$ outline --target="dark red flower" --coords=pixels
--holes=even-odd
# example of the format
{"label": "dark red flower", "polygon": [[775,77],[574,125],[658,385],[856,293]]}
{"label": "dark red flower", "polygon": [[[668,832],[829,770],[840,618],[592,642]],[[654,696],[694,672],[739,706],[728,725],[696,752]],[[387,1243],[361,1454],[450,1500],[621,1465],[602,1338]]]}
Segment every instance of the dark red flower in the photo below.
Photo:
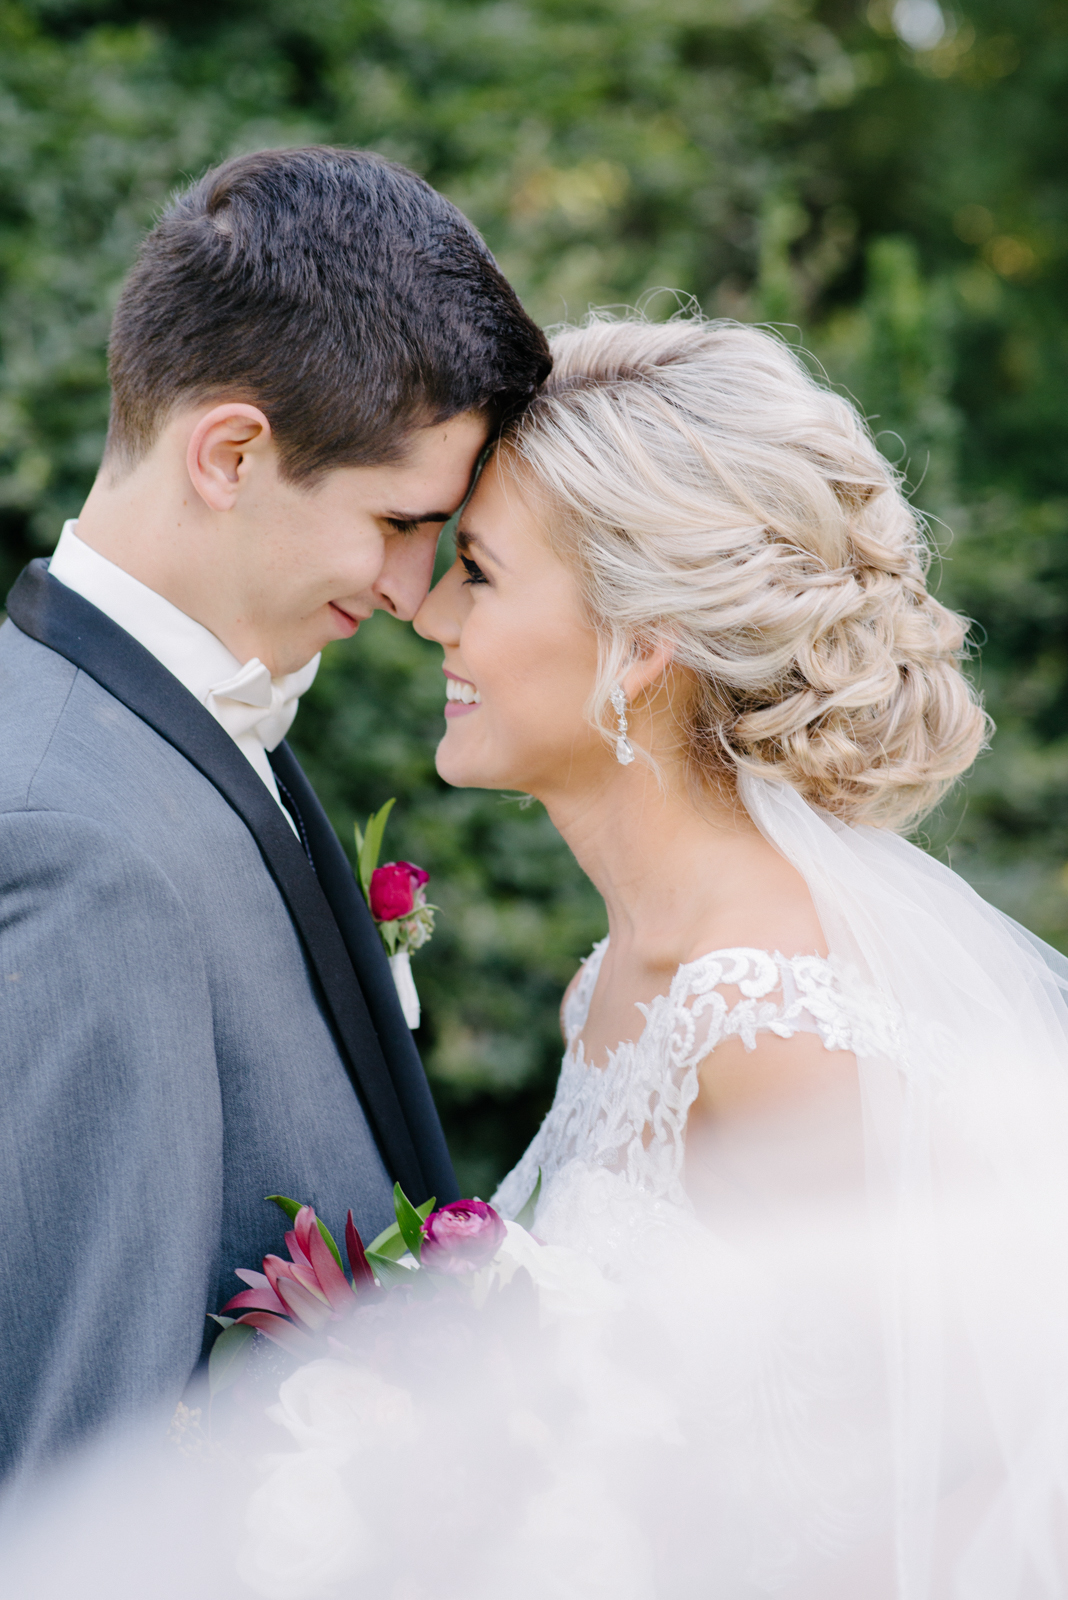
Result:
{"label": "dark red flower", "polygon": [[428,881],[429,875],[423,870],[408,862],[394,862],[376,868],[372,874],[370,888],[370,906],[375,919],[382,922],[392,921],[410,914],[423,899],[418,893]]}

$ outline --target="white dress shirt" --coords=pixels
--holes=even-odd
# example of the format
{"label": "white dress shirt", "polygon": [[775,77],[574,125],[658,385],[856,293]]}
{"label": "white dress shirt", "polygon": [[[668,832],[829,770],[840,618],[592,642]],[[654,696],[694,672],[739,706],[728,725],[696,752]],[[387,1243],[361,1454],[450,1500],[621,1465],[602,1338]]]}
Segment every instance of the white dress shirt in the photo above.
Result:
{"label": "white dress shirt", "polygon": [[242,665],[212,632],[77,538],[76,521],[67,521],[49,565],[50,574],[97,607],[148,650],[209,711],[233,739],[273,796],[295,833],[297,828],[282,803],[267,753],[282,741],[296,714],[299,698],[313,682],[320,660],[319,654],[298,672],[274,678],[257,657]]}

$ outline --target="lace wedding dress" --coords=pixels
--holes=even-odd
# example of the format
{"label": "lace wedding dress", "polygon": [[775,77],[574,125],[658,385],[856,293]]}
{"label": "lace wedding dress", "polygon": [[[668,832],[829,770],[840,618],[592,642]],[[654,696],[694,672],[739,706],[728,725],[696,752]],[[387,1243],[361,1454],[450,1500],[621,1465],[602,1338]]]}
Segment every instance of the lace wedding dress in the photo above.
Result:
{"label": "lace wedding dress", "polygon": [[597,943],[566,999],[563,1013],[566,1047],[554,1102],[533,1142],[491,1201],[504,1216],[515,1217],[541,1180],[534,1229],[540,1238],[587,1251],[609,1270],[614,1257],[632,1255],[636,1231],[658,1226],[679,1226],[679,1212],[690,1212],[684,1181],[686,1121],[697,1094],[699,1066],[722,1040],[736,1036],[751,1050],[762,1031],[786,1039],[801,1031],[818,1035],[827,1050],[868,1054],[893,1048],[898,1025],[890,1002],[827,959],[742,948],[717,950],[680,966],[667,993],[638,1008],[646,1019],[639,1037],[612,1050],[603,1069],[587,1063],[581,1038],[608,941]]}
{"label": "lace wedding dress", "polygon": [[[718,950],[679,968],[667,994],[647,1005],[641,1036],[616,1048],[602,1069],[585,1061],[580,1037],[607,942],[595,948],[565,1006],[566,1051],[554,1102],[537,1136],[494,1200],[513,1216],[542,1177],[533,1230],[653,1289],[627,1315],[658,1319],[659,1350],[642,1358],[681,1418],[689,1470],[673,1480],[679,1505],[702,1475],[708,1493],[688,1502],[709,1537],[693,1564],[660,1557],[669,1593],[733,1595],[777,1591],[919,1600],[1022,1600],[1068,1593],[1068,971],[1064,959],[983,901],[949,869],[891,833],[838,823],[783,786],[743,775],[739,794],[756,825],[806,879],[832,955],[829,960],[747,949]],[[750,1045],[762,1029],[786,1037],[804,1030],[855,1056],[863,1153],[859,1189],[810,1193],[795,1217],[770,1211],[771,1225],[724,1250],[695,1217],[686,1188],[685,1132],[701,1062],[728,1036]],[[812,1129],[798,1116],[793,1150],[806,1142]]]}

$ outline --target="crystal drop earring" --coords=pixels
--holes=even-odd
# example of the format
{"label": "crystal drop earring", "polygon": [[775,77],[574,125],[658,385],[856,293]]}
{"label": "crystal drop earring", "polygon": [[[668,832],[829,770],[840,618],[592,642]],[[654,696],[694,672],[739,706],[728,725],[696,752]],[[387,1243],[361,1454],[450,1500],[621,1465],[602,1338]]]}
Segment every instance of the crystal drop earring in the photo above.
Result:
{"label": "crystal drop earring", "polygon": [[617,717],[617,733],[615,751],[617,761],[622,765],[627,765],[634,761],[634,751],[627,737],[626,699],[621,685],[617,683],[611,689],[610,700]]}

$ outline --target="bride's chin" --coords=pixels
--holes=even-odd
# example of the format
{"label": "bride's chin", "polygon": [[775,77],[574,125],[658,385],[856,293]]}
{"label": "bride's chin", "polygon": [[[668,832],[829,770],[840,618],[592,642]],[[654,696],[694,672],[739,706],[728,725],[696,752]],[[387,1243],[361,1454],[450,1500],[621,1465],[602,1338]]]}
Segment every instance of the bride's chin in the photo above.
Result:
{"label": "bride's chin", "polygon": [[491,790],[508,790],[521,788],[509,773],[502,771],[500,764],[477,759],[471,752],[464,753],[450,746],[450,740],[447,734],[439,744],[436,754],[435,764],[438,775],[450,786],[460,788],[467,787]]}
{"label": "bride's chin", "polygon": [[497,787],[480,770],[478,764],[451,747],[449,737],[447,733],[438,745],[435,760],[436,771],[443,781],[453,787]]}

